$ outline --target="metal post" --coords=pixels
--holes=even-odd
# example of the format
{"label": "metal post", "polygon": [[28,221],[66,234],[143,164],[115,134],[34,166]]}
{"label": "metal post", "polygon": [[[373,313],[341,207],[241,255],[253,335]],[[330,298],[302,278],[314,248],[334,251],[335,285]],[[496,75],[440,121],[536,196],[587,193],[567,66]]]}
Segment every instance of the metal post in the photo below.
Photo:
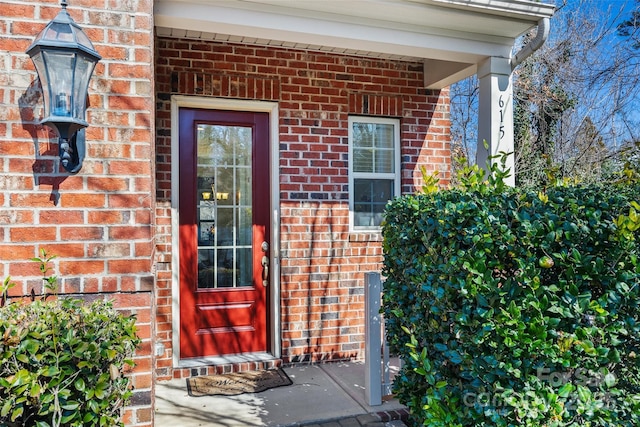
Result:
{"label": "metal post", "polygon": [[382,388],[382,392],[383,396],[388,396],[392,394],[391,368],[391,364],[389,348],[388,343],[386,337],[386,332],[383,323],[382,327],[383,347],[383,371]]}
{"label": "metal post", "polygon": [[369,406],[377,406],[382,404],[382,362],[381,358],[382,332],[382,327],[380,310],[381,304],[381,277],[379,273],[365,273],[365,311],[366,315],[365,328],[365,396]]}

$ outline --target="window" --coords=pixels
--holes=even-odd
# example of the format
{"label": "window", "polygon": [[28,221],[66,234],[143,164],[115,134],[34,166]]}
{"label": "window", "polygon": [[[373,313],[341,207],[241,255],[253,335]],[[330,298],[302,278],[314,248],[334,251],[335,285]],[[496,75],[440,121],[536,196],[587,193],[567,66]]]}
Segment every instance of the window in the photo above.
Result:
{"label": "window", "polygon": [[378,229],[382,221],[384,209],[387,202],[394,197],[400,194],[400,151],[399,120],[395,119],[364,117],[349,117],[349,187],[350,225],[353,230]]}

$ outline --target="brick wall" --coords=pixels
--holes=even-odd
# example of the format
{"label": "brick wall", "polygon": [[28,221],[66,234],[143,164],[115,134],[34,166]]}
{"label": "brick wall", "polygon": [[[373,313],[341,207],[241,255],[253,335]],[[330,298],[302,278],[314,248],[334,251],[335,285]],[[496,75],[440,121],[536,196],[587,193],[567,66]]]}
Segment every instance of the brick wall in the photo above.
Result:
{"label": "brick wall", "polygon": [[[278,101],[280,115],[279,154],[280,176],[281,298],[282,346],[284,363],[362,357],[364,342],[364,301],[363,272],[379,270],[382,257],[381,238],[377,233],[348,233],[348,118],[350,114],[401,118],[402,160],[402,192],[413,192],[420,183],[420,165],[425,165],[428,171],[439,170],[446,182],[450,171],[448,93],[422,89],[423,67],[421,63],[381,60],[299,50],[163,38],[156,40],[157,135],[158,259],[158,339],[171,349],[171,287],[170,276],[171,230],[169,218],[171,154],[170,97],[174,94]],[[171,372],[171,350],[156,361],[158,378],[185,375]]]}
{"label": "brick wall", "polygon": [[86,295],[91,298],[112,298],[119,309],[137,314],[139,334],[143,341],[135,359],[137,366],[130,374],[136,389],[132,403],[125,413],[127,424],[133,426],[151,426],[153,421],[152,401],[153,396],[151,336],[155,335],[153,277],[155,199],[153,126],[154,122],[152,24],[152,0],[73,0],[68,8],[70,15],[83,28],[103,58],[95,71],[89,90],[90,97],[87,118],[87,156],[80,174],[71,177],[58,164],[56,135],[47,128],[36,124],[42,115],[42,99],[40,85],[30,58],[24,53],[39,32],[60,11],[59,0],[14,0],[0,2],[0,202],[0,273],[3,278],[10,275],[17,286],[10,292],[15,296],[42,291],[42,281],[36,264],[27,260],[38,255],[40,248],[57,255],[55,269],[60,278],[60,292]]}

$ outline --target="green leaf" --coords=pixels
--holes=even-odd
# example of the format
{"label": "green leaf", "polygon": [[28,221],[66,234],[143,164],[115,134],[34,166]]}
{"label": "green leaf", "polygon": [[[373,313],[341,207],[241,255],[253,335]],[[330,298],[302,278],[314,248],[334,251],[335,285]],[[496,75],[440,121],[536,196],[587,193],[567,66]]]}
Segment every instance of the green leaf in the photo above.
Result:
{"label": "green leaf", "polygon": [[594,356],[598,354],[593,344],[590,340],[584,340],[579,343],[579,345],[585,352],[587,354],[590,356]]}
{"label": "green leaf", "polygon": [[22,415],[24,411],[24,407],[22,406],[17,406],[13,411],[11,415],[11,420],[13,423],[17,419]]}
{"label": "green leaf", "polygon": [[29,363],[29,358],[26,354],[22,353],[16,355],[16,359],[21,362],[27,364]]}
{"label": "green leaf", "polygon": [[558,391],[558,396],[562,398],[567,398],[571,392],[575,390],[575,386],[571,383],[565,383]]}
{"label": "green leaf", "polygon": [[62,408],[66,410],[74,410],[76,409],[81,405],[77,402],[72,401],[68,402],[64,403],[66,404],[61,405]]}
{"label": "green leaf", "polygon": [[459,364],[463,361],[462,357],[459,352],[455,351],[450,351],[446,353],[446,354],[450,361],[455,364]]}
{"label": "green leaf", "polygon": [[44,370],[42,371],[42,375],[46,377],[51,377],[55,376],[60,372],[57,366],[49,366]]}
{"label": "green leaf", "polygon": [[12,401],[8,399],[3,403],[1,410],[0,408],[0,415],[1,417],[5,417],[10,411],[12,406]]}
{"label": "green leaf", "polygon": [[61,422],[67,425],[73,420],[77,417],[78,414],[74,412],[71,412],[61,418]]}
{"label": "green leaf", "polygon": [[444,344],[440,343],[435,343],[434,345],[434,349],[441,352],[444,352],[448,350],[448,346]]}
{"label": "green leaf", "polygon": [[578,384],[577,389],[579,398],[581,402],[586,403],[591,400],[592,392],[587,388],[583,386],[579,385]]}
{"label": "green leaf", "polygon": [[604,377],[604,383],[606,387],[610,389],[614,387],[618,383],[618,379],[614,373],[608,372],[607,372]]}
{"label": "green leaf", "polygon": [[31,397],[35,397],[39,396],[41,392],[41,388],[39,384],[37,383],[32,384],[32,385],[29,393]]}

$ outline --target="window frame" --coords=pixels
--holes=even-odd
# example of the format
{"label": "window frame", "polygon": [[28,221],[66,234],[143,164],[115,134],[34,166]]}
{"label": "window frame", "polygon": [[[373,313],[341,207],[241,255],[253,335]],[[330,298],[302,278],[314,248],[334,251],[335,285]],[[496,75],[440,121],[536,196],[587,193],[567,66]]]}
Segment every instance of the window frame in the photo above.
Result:
{"label": "window frame", "polygon": [[[401,151],[400,128],[401,124],[399,118],[360,116],[355,115],[348,118],[348,181],[349,189],[348,193],[349,199],[349,228],[350,232],[378,232],[382,229],[379,225],[367,226],[355,226],[355,204],[354,195],[355,187],[354,183],[355,179],[378,179],[393,180],[393,199],[401,194]],[[353,133],[353,123],[381,124],[393,126],[393,153],[394,157],[393,162],[394,172],[390,173],[366,172],[355,172],[353,162],[354,158]]]}

